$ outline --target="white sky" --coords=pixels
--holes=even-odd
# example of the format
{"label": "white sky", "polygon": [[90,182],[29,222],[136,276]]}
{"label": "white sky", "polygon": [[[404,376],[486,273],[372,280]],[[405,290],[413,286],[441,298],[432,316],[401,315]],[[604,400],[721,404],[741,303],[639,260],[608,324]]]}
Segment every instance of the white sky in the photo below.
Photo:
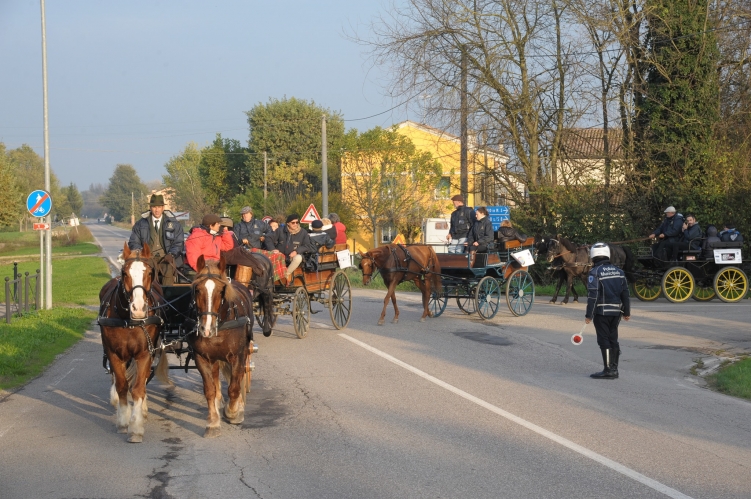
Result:
{"label": "white sky", "polygon": [[[357,119],[382,112],[399,103],[384,95],[384,75],[367,62],[364,49],[343,36],[355,30],[367,36],[367,22],[385,6],[385,2],[335,0],[321,1],[193,0],[46,0],[46,16],[51,167],[63,185],[73,182],[83,191],[92,183],[107,183],[117,163],[132,163],[143,181],[162,179],[164,164],[191,140],[202,146],[210,143],[218,132],[247,146],[248,132],[245,111],[270,98],[297,97],[343,113],[345,119]],[[0,0],[0,139],[10,150],[25,143],[43,156],[41,17],[40,0]],[[372,119],[346,123],[362,130],[378,125],[385,126],[410,118],[404,110],[398,109]]]}

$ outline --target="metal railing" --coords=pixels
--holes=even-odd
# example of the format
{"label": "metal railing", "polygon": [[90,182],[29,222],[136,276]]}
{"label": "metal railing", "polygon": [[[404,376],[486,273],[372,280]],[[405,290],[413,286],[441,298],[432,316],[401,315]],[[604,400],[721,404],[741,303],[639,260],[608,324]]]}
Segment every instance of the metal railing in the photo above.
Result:
{"label": "metal railing", "polygon": [[[39,302],[41,282],[40,277],[40,270],[37,268],[35,275],[29,275],[29,272],[25,272],[23,277],[17,272],[17,268],[14,264],[14,278],[5,277],[5,311],[6,323],[11,323],[11,319],[14,313],[18,315],[25,313],[29,313],[33,305],[34,310],[39,310]],[[21,290],[19,289],[23,283]]]}

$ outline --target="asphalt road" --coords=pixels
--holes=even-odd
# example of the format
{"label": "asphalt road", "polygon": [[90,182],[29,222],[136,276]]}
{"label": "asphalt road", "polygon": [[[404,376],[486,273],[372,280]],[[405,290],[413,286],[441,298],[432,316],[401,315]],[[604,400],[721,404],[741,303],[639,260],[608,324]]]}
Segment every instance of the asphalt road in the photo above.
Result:
{"label": "asphalt road", "polygon": [[[491,322],[462,314],[452,301],[441,318],[420,323],[419,296],[400,293],[401,323],[376,326],[384,291],[354,290],[352,319],[346,331],[334,330],[326,310],[312,316],[313,325],[306,340],[297,339],[288,318],[280,318],[273,337],[255,336],[260,347],[243,425],[223,424],[220,438],[202,439],[207,410],[199,374],[171,371],[177,386],[173,391],[155,383],[149,386],[150,413],[143,444],[130,444],[114,428],[114,409],[108,403],[109,379],[102,369],[98,330],[62,356],[45,374],[0,402],[0,495],[4,498],[234,497],[291,498],[373,497],[580,498],[746,498],[751,497],[751,404],[710,391],[690,371],[695,362],[751,350],[748,327],[749,304],[635,302],[631,321],[622,323],[621,379],[612,381],[592,381],[587,375],[602,368],[591,324],[585,329],[583,346],[573,346],[569,339],[583,325],[583,304],[551,305],[538,300],[527,317],[514,317],[504,309]],[[105,247],[121,249],[128,232],[95,225],[92,230]]]}

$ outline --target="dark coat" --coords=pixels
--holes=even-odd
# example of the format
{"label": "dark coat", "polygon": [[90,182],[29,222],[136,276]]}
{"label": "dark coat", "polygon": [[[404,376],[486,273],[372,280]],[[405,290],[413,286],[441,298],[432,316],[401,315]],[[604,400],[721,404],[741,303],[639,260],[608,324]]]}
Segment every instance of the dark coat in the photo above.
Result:
{"label": "dark coat", "polygon": [[522,243],[523,243],[528,239],[527,235],[522,234],[512,227],[500,227],[496,234],[496,239],[500,242],[505,242],[513,240],[517,240]]}
{"label": "dark coat", "polygon": [[274,234],[275,237],[273,243],[274,248],[287,256],[294,251],[300,254],[305,253],[317,252],[317,249],[311,240],[309,234],[305,229],[301,228],[299,232],[295,234],[290,233],[286,225],[277,229]]}
{"label": "dark coat", "polygon": [[673,217],[665,217],[661,224],[653,233],[658,238],[660,234],[664,234],[664,241],[678,241],[683,231],[684,216],[677,212]]}
{"label": "dark coat", "polygon": [[454,239],[457,239],[467,237],[476,219],[474,210],[471,208],[463,205],[456,208],[456,210],[451,214],[449,235]]}
{"label": "dark coat", "polygon": [[624,316],[630,316],[630,304],[628,284],[624,272],[607,260],[600,261],[589,271],[587,288],[589,292],[585,317],[591,319],[595,315],[619,316],[622,312]]}
{"label": "dark coat", "polygon": [[314,231],[309,234],[310,238],[314,245],[319,249],[323,246],[330,249],[335,245],[335,240],[330,237],[325,231],[318,232]]}
{"label": "dark coat", "polygon": [[690,249],[697,250],[701,249],[702,243],[701,239],[702,237],[702,232],[699,224],[695,223],[693,226],[689,227],[682,233],[681,237],[681,241],[690,243]]}
{"label": "dark coat", "polygon": [[492,223],[489,216],[487,216],[480,220],[476,220],[472,227],[472,228],[467,237],[468,249],[472,251],[472,246],[474,242],[478,242],[480,246],[486,246],[494,241],[494,233]]}
{"label": "dark coat", "polygon": [[[170,254],[174,257],[176,265],[182,265],[182,257],[184,250],[184,232],[181,224],[176,219],[171,211],[165,210],[162,216],[162,245],[166,253]],[[128,243],[130,250],[139,250],[150,241],[150,232],[152,221],[151,213],[146,211],[134,225]]]}
{"label": "dark coat", "polygon": [[719,235],[721,242],[743,242],[743,238],[741,234],[735,228],[729,228],[731,229],[723,230]]}
{"label": "dark coat", "polygon": [[[249,247],[253,248],[271,250],[273,249],[269,241],[272,230],[266,222],[257,219],[253,217],[249,222],[240,221],[233,226],[233,231],[236,236],[241,245],[243,240],[247,238]],[[265,240],[262,242],[260,237],[264,237]]]}
{"label": "dark coat", "polygon": [[720,242],[720,238],[718,236],[718,232],[717,228],[713,225],[709,225],[707,228],[706,235],[707,236],[704,242],[702,247],[703,251],[702,254],[704,258],[708,258],[712,252],[712,243],[716,242]]}

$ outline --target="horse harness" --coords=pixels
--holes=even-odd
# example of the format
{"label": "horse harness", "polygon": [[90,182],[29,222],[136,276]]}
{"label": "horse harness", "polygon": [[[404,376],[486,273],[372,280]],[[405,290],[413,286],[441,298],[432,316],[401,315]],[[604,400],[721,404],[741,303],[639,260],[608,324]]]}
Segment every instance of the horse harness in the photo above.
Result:
{"label": "horse harness", "polygon": [[[223,320],[218,312],[198,312],[195,308],[195,285],[201,281],[206,280],[211,278],[220,280],[227,286],[231,286],[231,282],[224,283],[220,274],[207,273],[202,275],[193,283],[191,307],[195,313],[197,319],[188,318],[189,321],[194,322],[193,328],[186,335],[197,334],[198,319],[203,316],[208,316],[215,317],[218,325],[214,330],[213,336],[217,336],[219,331],[238,328],[239,327],[247,327],[251,322],[250,316],[241,316],[238,308],[238,304],[234,302],[229,302],[226,317],[234,314],[234,319],[228,320]],[[223,296],[220,305],[220,311],[225,302],[225,298]],[[250,302],[248,305],[252,311],[252,305]]]}
{"label": "horse harness", "polygon": [[[551,266],[548,268],[555,270],[561,270],[565,268],[587,267],[591,267],[592,263],[591,259],[588,254],[588,260],[586,263],[582,262],[564,262],[558,266]],[[553,256],[550,260],[551,263],[557,258],[561,257],[567,254],[575,254],[574,252],[564,247],[564,251],[561,252]],[[589,245],[583,245],[576,249],[589,249]],[[563,246],[558,240],[550,238],[555,241],[561,246]]]}

